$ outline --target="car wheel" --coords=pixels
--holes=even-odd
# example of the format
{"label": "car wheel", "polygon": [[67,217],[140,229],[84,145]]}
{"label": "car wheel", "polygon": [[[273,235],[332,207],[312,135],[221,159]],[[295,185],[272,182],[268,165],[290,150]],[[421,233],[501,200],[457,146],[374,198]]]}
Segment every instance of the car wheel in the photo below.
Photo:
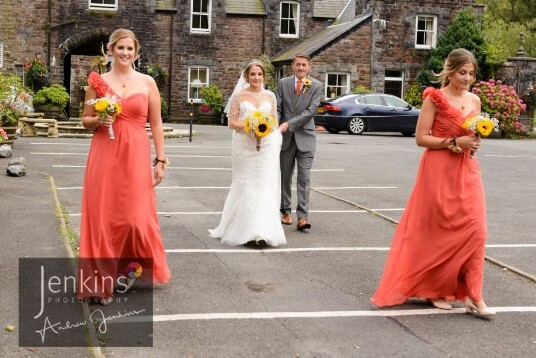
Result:
{"label": "car wheel", "polygon": [[338,129],[337,129],[329,127],[325,127],[326,131],[330,132],[328,133],[336,134],[340,132],[342,130]]}
{"label": "car wheel", "polygon": [[347,124],[347,130],[349,134],[361,134],[365,131],[366,127],[366,121],[363,119],[359,117],[351,117]]}
{"label": "car wheel", "polygon": [[401,132],[403,136],[409,137],[413,136],[414,132]]}
{"label": "car wheel", "polygon": [[221,114],[220,121],[222,126],[227,126],[228,124],[228,118],[225,112],[222,111]]}

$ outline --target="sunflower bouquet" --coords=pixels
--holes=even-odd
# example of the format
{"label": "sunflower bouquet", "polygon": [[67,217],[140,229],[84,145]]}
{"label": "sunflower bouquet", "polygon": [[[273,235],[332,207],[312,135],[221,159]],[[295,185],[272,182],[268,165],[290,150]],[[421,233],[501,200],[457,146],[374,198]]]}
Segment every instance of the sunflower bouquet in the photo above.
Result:
{"label": "sunflower bouquet", "polygon": [[[490,135],[492,131],[499,132],[499,123],[497,119],[491,117],[486,113],[481,113],[473,117],[468,118],[462,125],[463,128],[469,130],[474,131],[476,137],[486,137]],[[470,157],[471,159],[474,154],[474,150],[471,150]]]}
{"label": "sunflower bouquet", "polygon": [[261,145],[261,140],[268,135],[277,129],[277,122],[275,118],[269,113],[264,112],[260,111],[254,111],[246,116],[244,120],[244,124],[245,126],[244,131],[254,136],[257,140],[256,147],[257,151],[260,151]]}
{"label": "sunflower bouquet", "polygon": [[[96,114],[103,118],[111,117],[112,121],[122,112],[122,108],[120,100],[114,95],[106,94],[104,97],[92,99],[87,101],[86,104],[94,106]],[[112,126],[108,126],[108,132],[110,140],[114,140],[115,138]]]}

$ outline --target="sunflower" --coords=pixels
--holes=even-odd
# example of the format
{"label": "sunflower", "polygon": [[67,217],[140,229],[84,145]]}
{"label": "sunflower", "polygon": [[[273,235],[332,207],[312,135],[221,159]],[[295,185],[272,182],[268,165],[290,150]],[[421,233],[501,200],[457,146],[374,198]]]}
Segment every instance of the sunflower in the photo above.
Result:
{"label": "sunflower", "polygon": [[312,83],[313,82],[309,79],[307,78],[306,77],[303,81],[304,86],[310,86]]}
{"label": "sunflower", "polygon": [[244,124],[244,130],[247,134],[248,133],[251,131],[251,117],[250,119],[249,117],[245,119]]}
{"label": "sunflower", "polygon": [[252,116],[253,118],[258,120],[262,119],[264,115],[263,114],[261,111],[254,111],[252,114]]}
{"label": "sunflower", "polygon": [[475,122],[475,117],[470,117],[472,118],[468,118],[462,125],[463,128],[466,129],[467,129],[474,126]]}
{"label": "sunflower", "polygon": [[107,100],[105,99],[104,99],[97,101],[95,104],[95,109],[97,112],[101,112],[106,110],[109,104]]}
{"label": "sunflower", "polygon": [[486,120],[478,123],[476,128],[478,133],[485,137],[492,133],[493,128],[494,130],[494,125],[491,120]]}
{"label": "sunflower", "polygon": [[115,114],[118,115],[122,112],[122,108],[120,104],[119,103],[115,103],[114,106],[115,110]]}
{"label": "sunflower", "polygon": [[264,119],[260,119],[262,120],[259,120],[255,128],[255,136],[261,138],[266,136],[270,133],[271,129],[270,123],[266,120]]}

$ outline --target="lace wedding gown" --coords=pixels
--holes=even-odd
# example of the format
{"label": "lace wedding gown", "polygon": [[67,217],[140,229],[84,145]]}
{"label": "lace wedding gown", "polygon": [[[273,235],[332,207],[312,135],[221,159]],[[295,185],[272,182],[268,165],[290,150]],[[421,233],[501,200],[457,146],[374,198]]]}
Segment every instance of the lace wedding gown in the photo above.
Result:
{"label": "lace wedding gown", "polygon": [[[209,231],[211,238],[221,238],[222,242],[232,245],[238,245],[253,241],[265,240],[268,245],[275,246],[286,244],[285,235],[281,224],[279,211],[280,201],[280,168],[279,159],[282,140],[282,134],[277,130],[262,139],[260,152],[256,150],[256,139],[244,132],[233,131],[232,146],[232,184],[224,206],[220,223],[217,228]],[[238,116],[239,120],[243,121],[246,115],[256,110],[271,113],[276,118],[276,102],[275,95],[271,92],[265,90],[259,93],[243,91],[233,98],[228,117]]]}

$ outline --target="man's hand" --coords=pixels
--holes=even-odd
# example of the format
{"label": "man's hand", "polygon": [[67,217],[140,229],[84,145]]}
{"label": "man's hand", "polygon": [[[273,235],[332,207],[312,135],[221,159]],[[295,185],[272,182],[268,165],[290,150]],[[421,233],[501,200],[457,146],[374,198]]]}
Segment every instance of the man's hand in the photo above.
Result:
{"label": "man's hand", "polygon": [[282,123],[279,127],[279,130],[282,134],[286,132],[288,129],[289,131],[289,126],[287,122]]}

